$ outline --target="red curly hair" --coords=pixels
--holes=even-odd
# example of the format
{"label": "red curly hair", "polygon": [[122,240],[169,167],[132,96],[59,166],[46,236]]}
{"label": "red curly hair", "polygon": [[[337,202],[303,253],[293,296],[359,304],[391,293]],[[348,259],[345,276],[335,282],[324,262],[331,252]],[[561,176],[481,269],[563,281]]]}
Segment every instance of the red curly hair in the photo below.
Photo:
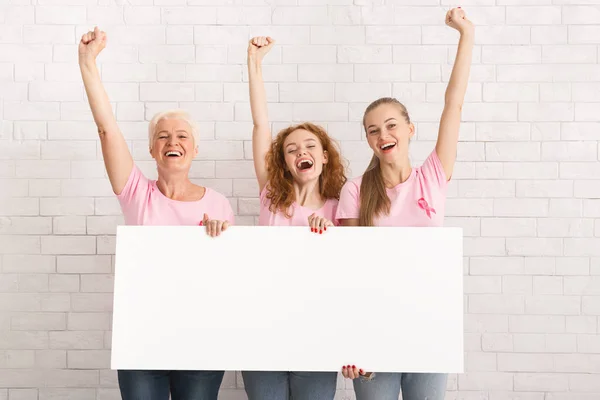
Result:
{"label": "red curly hair", "polygon": [[291,126],[279,132],[266,156],[268,179],[268,188],[266,196],[270,201],[269,210],[274,213],[280,211],[284,212],[287,218],[292,218],[289,209],[295,200],[295,193],[293,189],[293,178],[286,166],[283,147],[285,139],[294,131],[301,129],[311,132],[318,138],[324,150],[328,155],[328,163],[324,165],[319,180],[319,194],[326,199],[339,199],[340,192],[347,179],[345,173],[344,162],[333,140],[322,127],[312,123],[306,122],[298,125]]}

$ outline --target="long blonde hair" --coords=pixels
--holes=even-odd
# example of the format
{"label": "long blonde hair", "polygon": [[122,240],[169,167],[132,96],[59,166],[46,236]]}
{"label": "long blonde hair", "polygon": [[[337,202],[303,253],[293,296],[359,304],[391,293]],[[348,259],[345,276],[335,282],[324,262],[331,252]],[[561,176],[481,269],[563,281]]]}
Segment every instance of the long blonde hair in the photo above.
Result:
{"label": "long blonde hair", "polygon": [[[375,218],[383,214],[385,215],[389,214],[391,206],[390,200],[387,194],[381,170],[379,158],[374,154],[368,166],[363,175],[360,190],[360,199],[359,226],[373,226]],[[388,104],[396,105],[408,124],[411,122],[406,107],[395,98],[384,97],[374,101],[366,109],[363,118],[363,126],[366,132],[365,120],[368,114],[381,105]]]}

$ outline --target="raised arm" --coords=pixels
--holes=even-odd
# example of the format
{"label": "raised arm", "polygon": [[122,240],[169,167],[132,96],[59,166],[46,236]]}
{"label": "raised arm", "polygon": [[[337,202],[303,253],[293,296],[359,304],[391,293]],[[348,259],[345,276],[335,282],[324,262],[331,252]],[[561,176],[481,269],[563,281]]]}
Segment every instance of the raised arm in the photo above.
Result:
{"label": "raised arm", "polygon": [[274,44],[274,40],[269,37],[256,37],[250,40],[248,48],[248,65],[249,79],[250,101],[253,123],[253,132],[252,139],[253,155],[255,171],[261,193],[267,182],[268,178],[265,158],[270,148],[272,142],[271,131],[269,126],[266,94],[262,74],[262,60]]}
{"label": "raised arm", "polygon": [[106,45],[106,34],[97,28],[83,35],[79,44],[79,65],[84,85],[94,120],[97,126],[100,139],[104,162],[113,191],[117,195],[121,193],[126,184],[133,167],[133,160],[125,140],[117,124],[107,95],[102,83],[96,63],[96,58]]}
{"label": "raised arm", "polygon": [[444,169],[447,179],[451,178],[456,158],[462,108],[468,83],[472,58],[472,51],[474,43],[474,28],[472,23],[467,19],[463,10],[458,7],[449,11],[446,15],[446,24],[459,31],[460,35],[456,58],[445,94],[445,104],[441,118],[436,147],[436,151]]}

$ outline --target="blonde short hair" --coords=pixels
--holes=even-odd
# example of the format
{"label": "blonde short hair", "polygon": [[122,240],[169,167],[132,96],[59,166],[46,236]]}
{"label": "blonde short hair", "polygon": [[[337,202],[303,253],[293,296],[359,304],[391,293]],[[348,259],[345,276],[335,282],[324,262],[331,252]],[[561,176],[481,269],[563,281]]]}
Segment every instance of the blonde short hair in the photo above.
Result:
{"label": "blonde short hair", "polygon": [[182,120],[186,122],[190,125],[192,131],[191,133],[194,140],[194,146],[198,146],[199,142],[199,131],[197,123],[190,117],[189,113],[183,110],[179,109],[174,109],[170,110],[164,111],[155,114],[149,124],[148,133],[149,147],[151,150],[152,146],[156,128],[159,122],[164,119],[177,119]]}

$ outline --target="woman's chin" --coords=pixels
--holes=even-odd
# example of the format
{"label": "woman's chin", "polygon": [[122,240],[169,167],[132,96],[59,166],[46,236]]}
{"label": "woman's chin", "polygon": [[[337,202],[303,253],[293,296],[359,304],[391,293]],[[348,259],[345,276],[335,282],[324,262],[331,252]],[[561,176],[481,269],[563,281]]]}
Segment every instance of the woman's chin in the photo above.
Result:
{"label": "woman's chin", "polygon": [[189,171],[191,166],[191,162],[184,162],[187,160],[167,160],[165,161],[157,162],[157,168],[161,170],[166,173],[172,172],[175,173],[175,172],[179,173],[183,171]]}

